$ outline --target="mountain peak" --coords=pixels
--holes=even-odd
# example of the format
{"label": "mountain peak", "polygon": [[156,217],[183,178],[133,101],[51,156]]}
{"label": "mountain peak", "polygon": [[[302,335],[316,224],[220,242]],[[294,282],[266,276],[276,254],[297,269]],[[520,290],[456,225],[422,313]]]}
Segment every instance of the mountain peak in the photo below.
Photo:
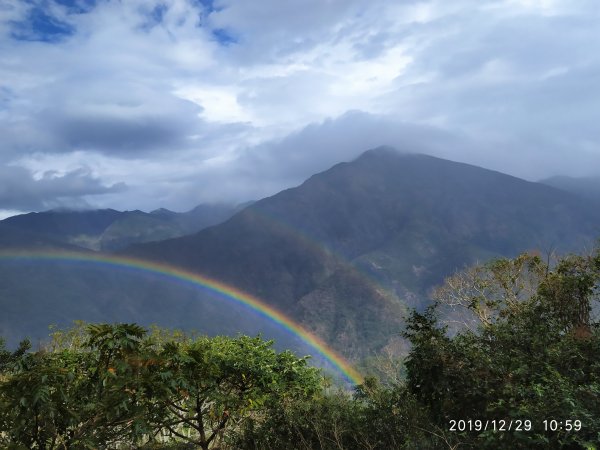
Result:
{"label": "mountain peak", "polygon": [[402,153],[395,148],[387,145],[381,145],[381,146],[368,150],[361,154],[356,160],[359,160],[371,158],[377,158],[394,156],[398,156],[402,154],[406,154],[407,153]]}
{"label": "mountain peak", "polygon": [[172,211],[165,208],[159,208],[150,212],[150,214],[154,215],[158,215],[167,216],[175,215],[176,213]]}

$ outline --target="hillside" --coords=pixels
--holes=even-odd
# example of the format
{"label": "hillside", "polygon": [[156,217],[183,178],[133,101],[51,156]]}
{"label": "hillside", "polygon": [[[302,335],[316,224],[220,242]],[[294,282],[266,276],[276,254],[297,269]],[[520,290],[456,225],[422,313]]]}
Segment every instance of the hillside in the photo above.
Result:
{"label": "hillside", "polygon": [[177,213],[165,209],[161,209],[147,213],[138,210],[132,211],[117,211],[112,209],[92,210],[53,210],[23,214],[7,218],[0,222],[13,228],[37,234],[47,239],[98,251],[112,251],[124,248],[134,243],[156,241],[186,235],[219,223],[229,218],[242,207],[226,204],[202,204],[185,213]]}
{"label": "hillside", "polygon": [[[446,276],[467,265],[501,255],[512,256],[524,250],[561,251],[579,250],[594,242],[600,232],[600,213],[582,198],[557,189],[473,166],[418,154],[400,154],[386,147],[368,151],[352,162],[341,163],[308,179],[301,185],[252,204],[224,222],[187,236],[131,246],[117,253],[120,258],[130,256],[177,266],[241,289],[278,308],[355,362],[384,349],[398,353],[407,349],[399,337],[409,307],[423,308],[429,302],[428,291]],[[94,321],[129,321],[198,330],[211,334],[242,332],[276,338],[282,346],[298,348],[294,338],[271,322],[214,293],[181,282],[177,279],[117,265],[40,259],[18,260],[0,259],[0,305],[4,313],[0,319],[0,333],[14,342],[17,336],[45,337],[47,324],[67,325],[73,318]],[[114,213],[119,217],[102,231],[104,241],[124,245],[136,229],[158,234],[162,220],[173,220],[178,214],[160,209],[151,213],[96,211],[97,222],[77,213],[45,213],[20,216],[1,222],[0,244],[5,248],[77,249],[66,242],[77,232],[97,233]],[[37,220],[56,216],[56,226],[35,225]]]}
{"label": "hillside", "polygon": [[567,251],[578,249],[592,242],[600,230],[600,215],[578,197],[544,185],[529,182],[493,171],[419,154],[400,154],[388,148],[380,148],[366,153],[353,162],[340,164],[312,177],[300,186],[259,201],[220,225],[186,237],[131,247],[126,254],[189,268],[250,292],[288,313],[350,357],[357,358],[394,343],[390,336],[400,328],[406,305],[420,307],[427,302],[427,291],[448,275],[468,264],[500,255],[511,256],[528,249]]}

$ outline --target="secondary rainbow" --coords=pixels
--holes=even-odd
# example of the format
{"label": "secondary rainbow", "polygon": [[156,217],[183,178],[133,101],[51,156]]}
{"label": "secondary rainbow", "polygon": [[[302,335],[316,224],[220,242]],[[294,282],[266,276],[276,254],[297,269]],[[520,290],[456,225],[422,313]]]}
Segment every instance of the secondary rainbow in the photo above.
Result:
{"label": "secondary rainbow", "polygon": [[287,329],[313,348],[335,367],[347,380],[355,384],[362,384],[362,376],[340,355],[319,338],[270,305],[251,295],[227,284],[175,266],[129,257],[92,253],[85,253],[62,251],[35,251],[19,250],[8,252],[0,252],[0,260],[22,260],[71,261],[100,264],[118,267],[134,269],[162,275],[186,282],[213,291],[250,308],[263,316]]}

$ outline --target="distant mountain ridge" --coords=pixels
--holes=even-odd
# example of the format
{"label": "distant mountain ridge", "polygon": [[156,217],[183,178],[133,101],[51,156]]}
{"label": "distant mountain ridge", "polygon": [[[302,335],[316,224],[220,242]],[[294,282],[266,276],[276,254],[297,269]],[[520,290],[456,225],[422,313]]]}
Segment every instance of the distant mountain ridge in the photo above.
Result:
{"label": "distant mountain ridge", "polygon": [[56,210],[18,215],[3,219],[0,223],[21,230],[36,234],[54,241],[97,251],[114,251],[135,243],[161,240],[185,235],[222,222],[239,210],[241,206],[226,204],[202,204],[185,213],[178,213],[164,209],[160,209],[147,213],[138,210],[132,211],[118,211],[111,209],[89,210]]}
{"label": "distant mountain ridge", "polygon": [[[427,305],[429,289],[463,266],[498,256],[512,256],[527,249],[573,251],[591,244],[600,234],[600,211],[583,198],[546,185],[526,181],[494,171],[419,154],[399,153],[387,147],[368,151],[354,161],[340,163],[297,186],[251,204],[219,223],[191,234],[153,242],[137,243],[123,248],[135,230],[156,230],[180,216],[168,210],[122,213],[102,231],[103,242],[118,243],[116,253],[183,268],[252,294],[284,313],[355,362],[381,351],[402,352],[405,348],[399,336],[407,308]],[[112,270],[108,267],[89,267],[64,263],[49,264],[4,261],[0,271],[0,334],[14,336],[25,331],[44,336],[44,325],[78,319],[111,321],[124,320],[189,328],[211,333],[226,333],[262,331],[253,315],[222,300],[208,301],[212,294],[166,282],[149,274]],[[0,246],[3,230],[14,230],[14,239],[7,234],[6,243],[36,238],[40,245],[73,245],[75,232],[42,235],[32,224],[37,215],[0,222]],[[98,223],[79,222],[73,229],[97,233],[115,212],[98,212]]]}

